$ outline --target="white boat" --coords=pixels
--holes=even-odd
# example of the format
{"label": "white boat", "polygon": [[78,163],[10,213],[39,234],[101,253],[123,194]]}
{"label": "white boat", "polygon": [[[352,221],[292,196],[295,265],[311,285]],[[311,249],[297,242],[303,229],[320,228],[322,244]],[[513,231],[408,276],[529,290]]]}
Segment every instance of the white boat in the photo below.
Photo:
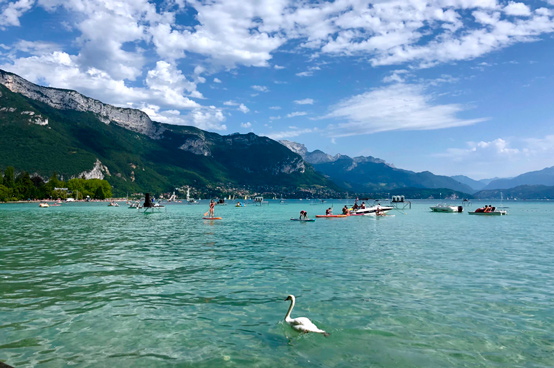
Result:
{"label": "white boat", "polygon": [[431,211],[436,212],[458,213],[459,213],[463,212],[463,208],[464,207],[460,206],[449,205],[445,203],[441,203],[434,206],[430,207]]}
{"label": "white boat", "polygon": [[507,215],[507,211],[506,210],[502,210],[496,209],[494,211],[486,212],[481,212],[483,211],[477,212],[478,211],[468,212],[471,215],[493,216],[498,216]]}
{"label": "white boat", "polygon": [[379,213],[385,213],[390,210],[394,209],[394,207],[388,206],[383,206],[378,204],[378,205],[371,206],[364,208],[359,208],[350,212],[351,215],[369,215]]}

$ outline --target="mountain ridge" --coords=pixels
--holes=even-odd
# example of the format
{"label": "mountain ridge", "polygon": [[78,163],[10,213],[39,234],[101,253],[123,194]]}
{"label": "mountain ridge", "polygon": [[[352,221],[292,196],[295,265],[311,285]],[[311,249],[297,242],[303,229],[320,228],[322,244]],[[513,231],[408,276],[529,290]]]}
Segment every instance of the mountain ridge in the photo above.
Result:
{"label": "mountain ridge", "polygon": [[319,150],[309,152],[305,146],[296,142],[280,141],[284,145],[299,154],[318,171],[328,177],[339,185],[351,190],[359,192],[373,192],[387,190],[392,190],[405,187],[436,189],[444,188],[469,194],[475,192],[472,188],[449,177],[436,175],[428,171],[418,173],[411,171],[397,168],[384,160],[370,156],[359,156],[352,158],[346,155],[338,154],[334,156],[329,155]]}
{"label": "mountain ridge", "polygon": [[554,186],[554,166],[538,170],[524,173],[512,178],[508,178],[498,179],[493,180],[482,189],[484,190],[507,189],[514,188],[519,186],[528,185],[537,185]]}
{"label": "mountain ridge", "polygon": [[299,156],[276,141],[250,133],[224,136],[189,126],[180,126],[154,122],[142,111],[114,107],[72,91],[39,86],[11,73],[0,71],[0,127],[4,134],[0,136],[0,168],[12,167],[48,178],[55,172],[65,177],[90,176],[107,179],[114,188],[114,195],[140,191],[166,192],[185,185],[212,194],[241,191],[258,191],[277,192],[285,196],[302,192],[325,195],[341,192],[339,187],[319,174]]}

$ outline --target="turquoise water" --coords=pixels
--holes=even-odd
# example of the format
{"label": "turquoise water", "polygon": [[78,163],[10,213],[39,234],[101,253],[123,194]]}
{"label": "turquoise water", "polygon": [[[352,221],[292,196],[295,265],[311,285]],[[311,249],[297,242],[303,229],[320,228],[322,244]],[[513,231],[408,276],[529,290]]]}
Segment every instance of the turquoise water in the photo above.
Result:
{"label": "turquoise water", "polygon": [[[14,366],[63,367],[161,367],[184,366],[213,367],[295,367],[302,366],[355,367],[554,367],[554,204],[537,202],[509,202],[509,216],[487,217],[429,212],[429,207],[437,202],[415,201],[410,209],[392,212],[395,216],[319,219],[311,224],[289,221],[305,208],[311,218],[332,205],[337,213],[347,201],[338,200],[320,204],[292,201],[240,208],[231,205],[215,208],[222,221],[202,221],[208,205],[169,205],[165,213],[144,215],[123,206],[114,209],[103,204],[72,203],[40,210],[37,204],[0,204],[0,360]],[[294,293],[297,303],[291,317],[305,316],[332,335],[328,338],[314,334],[298,334],[282,321],[289,305],[284,299]]]}

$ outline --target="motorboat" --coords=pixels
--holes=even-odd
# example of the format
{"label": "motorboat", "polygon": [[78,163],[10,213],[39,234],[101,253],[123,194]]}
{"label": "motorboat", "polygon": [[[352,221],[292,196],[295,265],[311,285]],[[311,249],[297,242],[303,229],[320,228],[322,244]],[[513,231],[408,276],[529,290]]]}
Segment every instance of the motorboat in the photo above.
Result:
{"label": "motorboat", "polygon": [[434,206],[430,207],[431,211],[436,212],[458,213],[459,213],[463,212],[463,208],[464,207],[460,206],[449,205],[445,203],[441,203]]}
{"label": "motorboat", "polygon": [[356,216],[357,215],[367,215],[386,213],[386,212],[394,209],[394,207],[377,204],[377,205],[370,206],[365,208],[359,208],[355,210],[350,211],[350,215]]}
{"label": "motorboat", "polygon": [[494,208],[492,211],[488,211],[488,212],[478,209],[477,210],[472,212],[467,212],[471,215],[493,216],[498,216],[507,215],[507,211]]}
{"label": "motorboat", "polygon": [[40,202],[39,207],[44,208],[48,208],[49,206],[49,204],[45,202],[42,203],[41,204]]}

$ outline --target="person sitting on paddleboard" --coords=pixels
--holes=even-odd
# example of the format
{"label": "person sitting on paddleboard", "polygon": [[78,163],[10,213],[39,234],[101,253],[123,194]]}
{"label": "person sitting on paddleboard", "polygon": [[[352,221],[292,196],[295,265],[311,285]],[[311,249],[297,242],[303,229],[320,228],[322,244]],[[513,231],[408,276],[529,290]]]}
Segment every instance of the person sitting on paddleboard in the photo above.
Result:
{"label": "person sitting on paddleboard", "polygon": [[332,208],[328,208],[326,211],[326,215],[332,215]]}
{"label": "person sitting on paddleboard", "polygon": [[210,200],[209,211],[209,217],[214,217],[214,211],[215,203],[212,198],[211,202]]}
{"label": "person sitting on paddleboard", "polygon": [[307,219],[307,212],[303,210],[301,210],[300,213],[300,218],[298,219]]}

